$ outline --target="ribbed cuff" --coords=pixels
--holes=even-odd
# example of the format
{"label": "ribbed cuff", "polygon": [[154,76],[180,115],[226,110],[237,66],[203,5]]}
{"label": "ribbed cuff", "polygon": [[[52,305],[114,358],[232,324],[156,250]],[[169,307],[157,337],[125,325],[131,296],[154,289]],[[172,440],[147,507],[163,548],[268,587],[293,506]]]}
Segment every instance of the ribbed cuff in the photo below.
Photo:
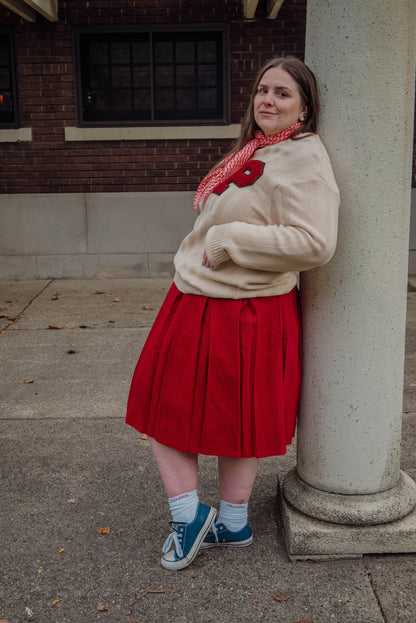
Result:
{"label": "ribbed cuff", "polygon": [[223,247],[223,242],[226,229],[229,224],[223,224],[225,225],[212,226],[209,230],[206,237],[206,247],[205,249],[209,262],[215,266],[229,260],[230,258],[229,254]]}

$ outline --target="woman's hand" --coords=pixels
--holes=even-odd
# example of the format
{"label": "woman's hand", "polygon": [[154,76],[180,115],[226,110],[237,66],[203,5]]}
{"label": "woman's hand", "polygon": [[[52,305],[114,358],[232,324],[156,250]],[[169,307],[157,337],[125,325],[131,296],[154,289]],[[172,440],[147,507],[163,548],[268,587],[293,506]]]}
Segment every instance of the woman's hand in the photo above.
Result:
{"label": "woman's hand", "polygon": [[212,270],[215,270],[215,266],[209,262],[206,252],[204,252],[202,260],[201,265]]}

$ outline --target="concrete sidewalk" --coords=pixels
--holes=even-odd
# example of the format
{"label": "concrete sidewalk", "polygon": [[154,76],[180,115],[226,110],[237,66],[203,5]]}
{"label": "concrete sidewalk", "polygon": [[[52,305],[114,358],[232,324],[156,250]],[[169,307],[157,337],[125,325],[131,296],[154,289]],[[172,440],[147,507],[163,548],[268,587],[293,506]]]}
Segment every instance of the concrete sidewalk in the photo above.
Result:
{"label": "concrete sidewalk", "polygon": [[[86,623],[97,621],[112,623],[183,623],[194,622],[239,623],[413,623],[416,619],[416,555],[369,555],[353,560],[291,563],[287,558],[276,500],[276,481],[295,465],[294,447],[285,457],[263,459],[250,506],[250,520],[256,538],[252,547],[239,551],[212,549],[201,553],[191,567],[179,572],[168,572],[159,565],[162,544],[168,533],[168,504],[146,440],[123,423],[129,384],[137,358],[169,284],[167,280],[117,280],[0,282],[0,428],[1,450],[0,565],[0,623]],[[416,362],[416,287],[409,287],[402,468],[416,479],[415,434]],[[200,457],[200,497],[209,503],[218,505],[215,458]]]}

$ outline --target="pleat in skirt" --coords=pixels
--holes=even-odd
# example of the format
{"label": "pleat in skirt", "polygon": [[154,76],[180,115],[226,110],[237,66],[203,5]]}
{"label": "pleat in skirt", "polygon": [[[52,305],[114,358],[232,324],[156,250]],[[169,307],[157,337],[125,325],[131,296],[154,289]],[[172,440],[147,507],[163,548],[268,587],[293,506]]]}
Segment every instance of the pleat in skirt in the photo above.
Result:
{"label": "pleat in skirt", "polygon": [[134,372],[128,400],[126,422],[140,432],[154,438],[160,443],[184,452],[233,457],[264,457],[284,454],[294,435],[299,402],[301,379],[301,321],[298,289],[294,288],[291,292],[278,296],[242,299],[222,299],[181,293],[173,283],[150,332]]}

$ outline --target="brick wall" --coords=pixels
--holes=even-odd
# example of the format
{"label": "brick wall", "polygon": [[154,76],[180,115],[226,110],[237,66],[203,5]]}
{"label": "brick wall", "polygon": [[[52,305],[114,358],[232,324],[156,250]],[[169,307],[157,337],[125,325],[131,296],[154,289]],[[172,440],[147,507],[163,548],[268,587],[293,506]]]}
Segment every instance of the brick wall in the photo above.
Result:
{"label": "brick wall", "polygon": [[91,0],[87,3],[79,0],[59,1],[59,21],[55,24],[41,20],[35,24],[25,22],[4,8],[0,8],[0,24],[15,25],[21,126],[33,128],[32,143],[0,143],[0,191],[7,193],[116,192],[135,191],[183,191],[194,190],[202,176],[231,147],[229,140],[122,141],[66,142],[63,128],[76,125],[74,90],[75,84],[72,37],[72,26],[79,25],[190,24],[225,23],[229,25],[230,51],[230,85],[231,123],[239,123],[246,107],[255,74],[264,61],[277,54],[294,54],[303,58],[306,15],[306,0],[285,0],[277,20],[267,20],[261,0],[255,21],[244,21],[242,11],[243,0]]}

